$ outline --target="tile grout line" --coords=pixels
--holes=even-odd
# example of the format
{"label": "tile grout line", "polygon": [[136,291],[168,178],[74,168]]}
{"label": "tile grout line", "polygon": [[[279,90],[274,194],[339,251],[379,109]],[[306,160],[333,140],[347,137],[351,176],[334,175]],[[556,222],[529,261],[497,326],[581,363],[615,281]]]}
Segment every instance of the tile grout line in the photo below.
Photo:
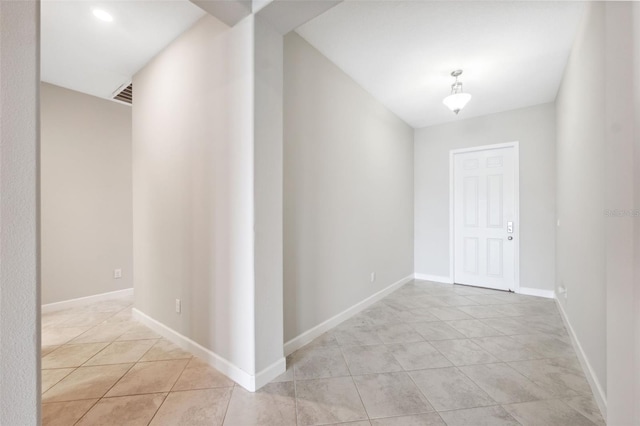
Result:
{"label": "tile grout line", "polygon": [[163,405],[166,401],[170,393],[169,391],[164,397],[162,401],[154,412],[149,421],[147,422],[147,426],[151,424],[151,423],[158,413]]}
{"label": "tile grout line", "polygon": [[[295,409],[296,425],[299,425],[298,414],[298,402],[296,377],[295,368],[295,364],[293,361],[293,357],[291,357],[292,364],[291,367],[293,376],[294,396]],[[286,363],[286,359],[285,357],[285,361]]]}
{"label": "tile grout line", "polygon": [[125,372],[124,373],[120,378],[116,380],[112,386],[107,389],[105,393],[93,404],[91,408],[84,413],[74,424],[75,426],[79,422],[99,403],[103,400],[109,391],[120,382],[125,375],[135,366],[134,362],[129,369]]}
{"label": "tile grout line", "polygon": [[223,426],[226,420],[226,416],[227,416],[230,404],[233,397],[234,392],[236,388],[237,385],[234,381],[234,386],[232,387],[231,392],[228,399],[223,416],[222,415],[222,420],[220,424],[220,426]]}
{"label": "tile grout line", "polygon": [[351,380],[355,388],[358,395],[363,408],[367,417],[367,419],[371,424],[371,417],[365,405],[359,389],[353,377],[352,371],[341,347],[339,349],[345,363],[349,372],[349,377]]}

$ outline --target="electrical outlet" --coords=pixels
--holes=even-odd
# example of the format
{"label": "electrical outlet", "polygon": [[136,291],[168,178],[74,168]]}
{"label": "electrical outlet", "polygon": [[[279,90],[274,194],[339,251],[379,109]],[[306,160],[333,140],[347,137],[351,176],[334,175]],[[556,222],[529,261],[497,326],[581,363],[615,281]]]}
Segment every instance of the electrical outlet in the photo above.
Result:
{"label": "electrical outlet", "polygon": [[113,274],[113,278],[116,279],[121,279],[122,277],[122,269],[115,269]]}
{"label": "electrical outlet", "polygon": [[181,313],[181,299],[176,299],[175,302],[175,309],[176,313]]}
{"label": "electrical outlet", "polygon": [[375,282],[376,278],[376,273],[374,272],[373,271],[370,275],[370,281],[371,283]]}

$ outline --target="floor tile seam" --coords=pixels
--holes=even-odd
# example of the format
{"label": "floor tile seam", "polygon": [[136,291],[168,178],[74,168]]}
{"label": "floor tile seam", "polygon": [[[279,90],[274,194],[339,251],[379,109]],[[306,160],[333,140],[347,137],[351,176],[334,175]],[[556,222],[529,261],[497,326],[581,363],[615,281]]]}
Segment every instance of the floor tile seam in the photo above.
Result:
{"label": "floor tile seam", "polygon": [[[68,368],[72,368],[76,369],[85,366],[83,365],[109,345],[107,344],[106,346],[101,349],[93,355],[88,359],[79,365],[71,365],[58,367],[48,368],[42,368],[42,362],[41,365],[41,372],[42,370],[61,369]],[[61,345],[56,351],[61,348],[66,345]],[[45,357],[50,355],[52,352],[48,354]],[[103,343],[105,342],[101,342],[99,343]]]}
{"label": "floor tile seam", "polygon": [[[353,377],[355,376],[350,373],[348,374],[342,374],[325,376],[325,375],[315,377],[303,378],[297,378],[293,380],[300,382],[315,380],[322,380],[326,379],[339,378]],[[370,373],[373,374],[377,374],[375,373]]]}
{"label": "floor tile seam", "polygon": [[[351,381],[355,388],[358,395],[366,416],[370,423],[371,418],[365,404],[359,389],[353,377],[353,375],[351,369],[342,349],[343,348],[340,348],[340,352],[346,365],[349,372],[349,377]],[[295,374],[294,377],[295,379]],[[296,398],[297,400],[297,395]]]}
{"label": "floor tile seam", "polygon": [[[482,350],[497,359],[498,359],[498,362],[493,361],[487,362],[481,362],[470,364],[465,364],[457,365],[435,345],[430,345],[437,351],[448,361],[455,367],[462,367],[468,365],[479,365],[492,364],[496,364],[504,362],[500,360],[497,356],[488,351],[481,346],[467,338],[468,339],[448,339],[445,341],[455,340],[468,340],[477,346]],[[445,340],[436,340],[439,342],[441,342]]]}
{"label": "floor tile seam", "polygon": [[124,378],[131,370],[136,364],[132,363],[130,367],[108,388],[96,402],[96,405],[101,400],[108,397],[105,396]]}
{"label": "floor tile seam", "polygon": [[[596,423],[576,409],[567,404],[563,399],[559,398],[545,398],[545,399],[526,401],[501,404],[501,406],[512,405],[532,403],[543,401],[558,401],[570,410],[574,412],[595,426],[596,426]],[[508,410],[504,409],[510,414]]]}
{"label": "floor tile seam", "polygon": [[429,414],[435,414],[439,415],[438,413],[433,406],[429,403],[430,407],[432,408],[428,411],[414,412],[405,413],[398,415],[374,417],[369,419],[370,421],[374,420],[378,420],[389,419],[406,417],[415,416],[419,416]]}
{"label": "floor tile seam", "polygon": [[[529,402],[558,399],[556,397],[551,395],[548,391],[536,383],[525,376],[514,368],[510,366],[504,362],[499,363],[493,363],[496,364],[504,364],[508,366],[512,370],[526,380],[530,382],[540,389],[545,393],[549,395],[549,398],[541,398],[535,399],[528,401],[522,401],[525,402]],[[503,404],[493,398],[483,386],[467,374],[462,370],[458,369],[462,374],[470,380],[477,386],[481,389],[488,395],[490,399],[501,405]],[[507,405],[512,403],[503,403]],[[486,364],[479,364],[482,365],[488,365]],[[469,365],[470,367],[474,365]]]}
{"label": "floor tile seam", "polygon": [[[165,358],[150,360],[145,360],[141,359],[147,354],[145,353],[140,359],[140,360],[136,362],[156,362],[163,361],[186,360],[190,360],[195,357],[197,357],[195,355],[191,355],[187,357],[173,358]],[[153,347],[149,349],[150,351]]]}
{"label": "floor tile seam", "polygon": [[159,411],[166,401],[170,393],[171,392],[169,392],[165,394],[162,401],[154,412],[150,419],[147,423],[147,426],[151,424],[153,420],[156,416]]}
{"label": "floor tile seam", "polygon": [[[429,403],[433,410],[437,413],[438,411],[434,404],[429,398],[426,394],[417,383],[412,375],[408,372],[406,372],[406,373],[414,385],[422,395]],[[448,368],[456,368],[454,367],[445,367]]]}
{"label": "floor tile seam", "polygon": [[[44,394],[45,393],[52,389],[52,388],[58,384],[63,380],[76,371],[79,367],[69,367],[65,368],[58,368],[61,369],[65,369],[69,368],[72,370],[69,372],[59,380],[48,388],[46,391],[42,392],[41,393],[41,399]],[[42,374],[43,368],[42,370],[41,368],[41,376]]]}
{"label": "floor tile seam", "polygon": [[[190,364],[191,359],[185,363],[185,364],[180,372],[177,376],[175,380],[171,385],[168,391],[166,392],[172,392],[175,385],[179,380],[189,364]],[[163,361],[137,361],[132,368],[139,364],[141,364],[153,362],[165,362]],[[151,349],[150,347],[149,350]],[[167,360],[170,361],[172,360]]]}
{"label": "floor tile seam", "polygon": [[98,398],[80,417],[73,423],[74,426],[78,424],[96,405],[100,402],[101,398]]}
{"label": "floor tile seam", "polygon": [[477,407],[458,409],[446,410],[442,410],[437,413],[443,413],[461,411],[475,409],[498,407],[504,410],[518,425],[522,426],[524,425],[520,422],[514,417],[505,409],[503,405],[510,405],[508,404],[501,404],[497,403],[499,404],[493,405],[481,406]]}
{"label": "floor tile seam", "polygon": [[[458,366],[454,366],[453,368],[454,368],[461,374],[470,381],[487,396],[487,398],[495,403],[495,404],[500,405],[501,403],[493,398],[486,389],[477,382],[462,371]],[[470,407],[473,408],[478,408],[476,407]]]}
{"label": "floor tile seam", "polygon": [[220,426],[223,426],[226,420],[226,416],[227,416],[230,404],[235,392],[238,386],[234,381],[234,386],[232,387],[230,395],[227,402]]}
{"label": "floor tile seam", "polygon": [[[535,358],[529,359],[517,360],[507,361],[503,361],[509,364],[514,363],[526,362],[535,361],[544,361],[548,360],[567,359],[571,359],[575,358],[578,362],[577,357],[569,356],[555,356],[551,357]],[[581,366],[580,367],[580,372],[584,373]],[[565,368],[570,369],[567,367],[562,367]]]}
{"label": "floor tile seam", "polygon": [[[547,385],[521,372],[510,365],[509,366],[513,369],[522,375],[537,386],[539,387],[549,394],[553,396],[553,398],[547,398],[552,399],[568,398],[576,396],[580,396],[589,395],[593,397],[593,394],[590,390],[586,392],[582,392],[574,389],[568,386],[563,384],[563,386],[570,390],[572,392],[574,392],[578,395],[558,395],[553,392],[546,389]],[[585,381],[586,381],[586,377],[583,377]]]}
{"label": "floor tile seam", "polygon": [[[497,333],[499,333],[495,336],[480,336],[483,337],[496,337],[503,336],[504,334],[498,330],[491,326],[483,323],[483,322],[475,318],[469,318],[471,319],[457,320],[451,320],[443,321],[447,323],[461,321],[480,321],[482,325],[489,328]],[[447,324],[451,327],[455,329],[462,334],[464,334],[464,333],[451,324]],[[475,338],[473,337],[466,337],[469,338]]]}
{"label": "floor tile seam", "polygon": [[116,398],[131,397],[139,396],[152,395],[168,394],[171,392],[167,390],[163,390],[159,391],[157,390],[155,391],[141,392],[133,393],[129,393],[125,394],[117,395],[106,396],[106,394],[98,399],[103,400],[114,399]]}
{"label": "floor tile seam", "polygon": [[[294,389],[294,403],[295,409],[296,425],[300,424],[299,423],[298,418],[298,402],[297,387],[296,380],[295,367],[293,364],[291,367],[292,371],[293,379],[292,378]],[[346,364],[346,359],[345,362]]]}
{"label": "floor tile seam", "polygon": [[[505,360],[501,358],[498,354],[484,346],[481,343],[473,342],[474,343],[493,356],[501,360],[501,362],[507,363],[514,362],[528,361],[539,360],[551,359],[553,358],[546,357],[542,354],[532,349],[529,349],[536,354],[540,356],[540,358],[530,358],[519,360]],[[503,352],[509,352],[512,350],[506,350]],[[560,357],[552,357],[555,358],[562,358]],[[503,336],[494,336],[497,337],[501,337]],[[516,349],[517,352],[520,349]],[[509,336],[504,336],[505,338]]]}
{"label": "floor tile seam", "polygon": [[145,354],[155,346],[160,339],[142,339],[138,341],[147,340],[156,340],[137,360],[133,361],[122,362],[118,362],[103,364],[97,364],[87,365],[87,363],[104,351],[110,346],[114,343],[116,343],[116,341],[111,342],[104,347],[98,352],[85,361],[81,366],[82,367],[110,365],[116,365],[133,363],[135,364],[139,362]]}
{"label": "floor tile seam", "polygon": [[362,402],[368,417],[369,417],[369,421],[374,420],[385,418],[401,417],[411,415],[418,415],[432,413],[437,413],[437,411],[431,402],[415,382],[409,373],[410,372],[404,371],[398,371],[378,373],[371,373],[355,375],[352,376],[355,385],[359,393],[359,389],[355,378],[359,377],[370,376],[374,376],[384,374],[394,374],[403,373],[411,382],[414,386],[417,391],[423,396],[428,403],[432,410],[424,412],[409,414],[405,414],[398,416],[394,416],[376,417],[372,418],[366,408],[363,401]]}

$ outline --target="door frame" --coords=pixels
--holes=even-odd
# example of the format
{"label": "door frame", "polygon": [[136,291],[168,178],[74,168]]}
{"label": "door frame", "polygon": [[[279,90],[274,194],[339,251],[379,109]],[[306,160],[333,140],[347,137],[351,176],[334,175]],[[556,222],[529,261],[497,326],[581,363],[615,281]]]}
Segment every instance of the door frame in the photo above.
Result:
{"label": "door frame", "polygon": [[514,293],[520,293],[520,228],[521,224],[520,219],[520,199],[519,195],[520,191],[519,180],[519,141],[457,149],[453,149],[449,151],[449,233],[449,274],[451,283],[455,284],[455,246],[454,233],[455,229],[454,204],[455,189],[454,184],[455,175],[454,172],[454,159],[455,155],[464,153],[504,148],[513,148],[515,157],[514,168],[514,181],[515,192],[514,196],[515,208],[515,222],[516,224],[513,235],[515,240],[514,267]]}

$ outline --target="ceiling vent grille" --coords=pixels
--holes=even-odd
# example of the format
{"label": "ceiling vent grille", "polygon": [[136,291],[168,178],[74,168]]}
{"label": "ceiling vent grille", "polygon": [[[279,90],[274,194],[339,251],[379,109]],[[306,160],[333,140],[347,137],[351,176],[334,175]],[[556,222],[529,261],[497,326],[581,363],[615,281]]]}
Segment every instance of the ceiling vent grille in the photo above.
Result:
{"label": "ceiling vent grille", "polygon": [[132,104],[133,96],[133,92],[132,83],[131,83],[115,95],[113,99],[130,104]]}

